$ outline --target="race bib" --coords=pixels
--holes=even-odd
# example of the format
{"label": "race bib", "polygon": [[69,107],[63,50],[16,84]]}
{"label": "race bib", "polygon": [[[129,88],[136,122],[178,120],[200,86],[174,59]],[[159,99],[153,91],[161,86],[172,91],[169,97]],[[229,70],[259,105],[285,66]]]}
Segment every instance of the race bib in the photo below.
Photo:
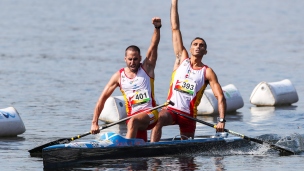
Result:
{"label": "race bib", "polygon": [[131,100],[131,105],[133,106],[134,104],[134,106],[146,103],[150,101],[150,99],[149,94],[147,90],[139,90],[135,92]]}
{"label": "race bib", "polygon": [[174,88],[174,90],[179,91],[183,93],[190,94],[188,95],[193,95],[195,90],[196,84],[196,83],[191,80],[187,79],[185,80],[177,80],[176,84]]}

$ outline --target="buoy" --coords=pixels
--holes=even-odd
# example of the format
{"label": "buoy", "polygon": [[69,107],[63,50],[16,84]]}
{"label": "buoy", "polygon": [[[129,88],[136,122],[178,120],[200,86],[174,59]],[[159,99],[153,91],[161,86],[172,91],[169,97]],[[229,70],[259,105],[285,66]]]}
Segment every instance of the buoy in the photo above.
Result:
{"label": "buoy", "polygon": [[[125,103],[123,96],[110,96],[106,101],[104,105],[103,111],[101,113],[99,117],[99,120],[109,123],[116,122],[127,117],[127,115]],[[156,98],[156,104],[158,104],[158,100]],[[160,109],[159,110],[160,112]]]}
{"label": "buoy", "polygon": [[[227,103],[226,112],[232,112],[243,107],[244,105],[243,99],[240,93],[236,87],[232,84],[228,84],[228,85],[222,87],[223,92],[226,99],[226,105]],[[199,115],[214,114],[218,114],[218,102],[214,95],[212,91],[212,89],[208,89],[204,91],[204,94],[202,98],[200,103],[197,108],[197,114]]]}
{"label": "buoy", "polygon": [[126,112],[125,101],[123,97],[124,96],[110,96],[106,101],[104,105],[103,111],[101,113],[99,117],[99,119],[107,123],[110,123],[118,121],[126,117],[127,116]]}
{"label": "buoy", "polygon": [[23,122],[19,114],[16,109],[12,107],[7,107],[9,108],[0,109],[0,137],[16,136],[25,132],[25,130],[26,130]]}
{"label": "buoy", "polygon": [[286,105],[290,105],[298,101],[298,97],[297,92],[295,88],[292,84],[290,80],[286,79],[284,79],[284,80],[276,82],[269,82],[271,83],[264,82],[260,82],[254,89],[251,94],[250,99],[250,103],[251,103],[257,106],[267,106]]}

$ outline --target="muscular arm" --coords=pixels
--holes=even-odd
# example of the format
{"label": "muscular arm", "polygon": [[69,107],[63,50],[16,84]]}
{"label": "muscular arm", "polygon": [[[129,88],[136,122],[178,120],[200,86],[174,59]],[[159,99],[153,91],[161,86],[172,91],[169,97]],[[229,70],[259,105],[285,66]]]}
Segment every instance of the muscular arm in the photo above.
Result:
{"label": "muscular arm", "polygon": [[188,58],[188,54],[183,44],[182,37],[180,29],[179,17],[178,10],[178,0],[172,0],[171,9],[171,22],[172,36],[172,40],[174,52],[176,56],[176,58],[174,66],[174,71],[186,57],[187,58]]}
{"label": "muscular arm", "polygon": [[108,83],[105,87],[98,100],[96,104],[92,121],[91,129],[91,133],[94,134],[99,133],[99,130],[98,121],[101,111],[103,110],[105,101],[108,99],[115,89],[115,88],[119,86],[119,73],[120,75],[119,71],[113,75]]}
{"label": "muscular arm", "polygon": [[[143,62],[143,67],[150,77],[154,78],[154,70],[156,65],[157,55],[158,46],[160,39],[160,27],[159,29],[155,28],[153,33],[151,42],[150,47],[149,47],[146,55],[146,59]],[[157,17],[153,17],[155,18],[152,18],[152,25],[153,23],[155,27],[157,27],[161,26],[161,19]]]}
{"label": "muscular arm", "polygon": [[[214,95],[218,101],[218,105],[219,115],[220,118],[225,118],[226,104],[226,100],[222,90],[221,86],[218,81],[217,77],[215,73],[211,68],[207,68],[206,73],[206,77],[209,81],[209,84],[214,94]],[[216,128],[218,132],[222,132],[225,126],[225,124],[223,123],[218,123]]]}

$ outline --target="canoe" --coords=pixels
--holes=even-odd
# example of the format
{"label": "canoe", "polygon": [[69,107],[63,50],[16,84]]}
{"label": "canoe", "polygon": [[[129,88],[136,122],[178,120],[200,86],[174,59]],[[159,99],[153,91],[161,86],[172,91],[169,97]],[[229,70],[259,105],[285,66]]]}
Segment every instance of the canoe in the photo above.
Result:
{"label": "canoe", "polygon": [[243,147],[249,145],[248,141],[242,139],[238,137],[228,137],[228,134],[218,136],[195,137],[194,139],[182,140],[178,137],[167,139],[162,139],[161,141],[152,143],[143,141],[142,139],[127,139],[120,135],[112,132],[107,132],[100,136],[98,140],[71,142],[73,143],[55,145],[47,147],[42,150],[42,155],[44,168],[53,168],[64,167],[81,163],[96,161],[107,159],[121,159],[139,157],[150,157],[174,155],[178,155],[188,153],[206,152],[214,150],[232,150],[239,147]]}

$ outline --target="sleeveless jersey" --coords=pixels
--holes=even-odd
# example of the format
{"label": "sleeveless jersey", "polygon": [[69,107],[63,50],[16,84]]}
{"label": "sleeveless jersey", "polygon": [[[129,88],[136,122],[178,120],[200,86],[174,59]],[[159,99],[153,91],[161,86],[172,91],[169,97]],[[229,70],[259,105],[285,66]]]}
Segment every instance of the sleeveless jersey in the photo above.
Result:
{"label": "sleeveless jersey", "polygon": [[205,78],[207,66],[205,65],[200,69],[196,70],[191,67],[190,62],[190,58],[186,58],[180,65],[172,74],[171,82],[170,83],[170,87],[167,99],[175,103],[175,106],[170,106],[167,108],[177,111],[179,111],[190,114],[195,118],[197,114],[197,107],[201,100],[201,98],[208,83]]}
{"label": "sleeveless jersey", "polygon": [[126,111],[128,116],[129,116],[137,112],[150,108],[155,107],[156,105],[154,94],[154,79],[149,76],[144,70],[141,65],[140,66],[136,75],[133,79],[129,78],[125,73],[124,68],[120,69],[120,90],[122,93],[125,101]]}

